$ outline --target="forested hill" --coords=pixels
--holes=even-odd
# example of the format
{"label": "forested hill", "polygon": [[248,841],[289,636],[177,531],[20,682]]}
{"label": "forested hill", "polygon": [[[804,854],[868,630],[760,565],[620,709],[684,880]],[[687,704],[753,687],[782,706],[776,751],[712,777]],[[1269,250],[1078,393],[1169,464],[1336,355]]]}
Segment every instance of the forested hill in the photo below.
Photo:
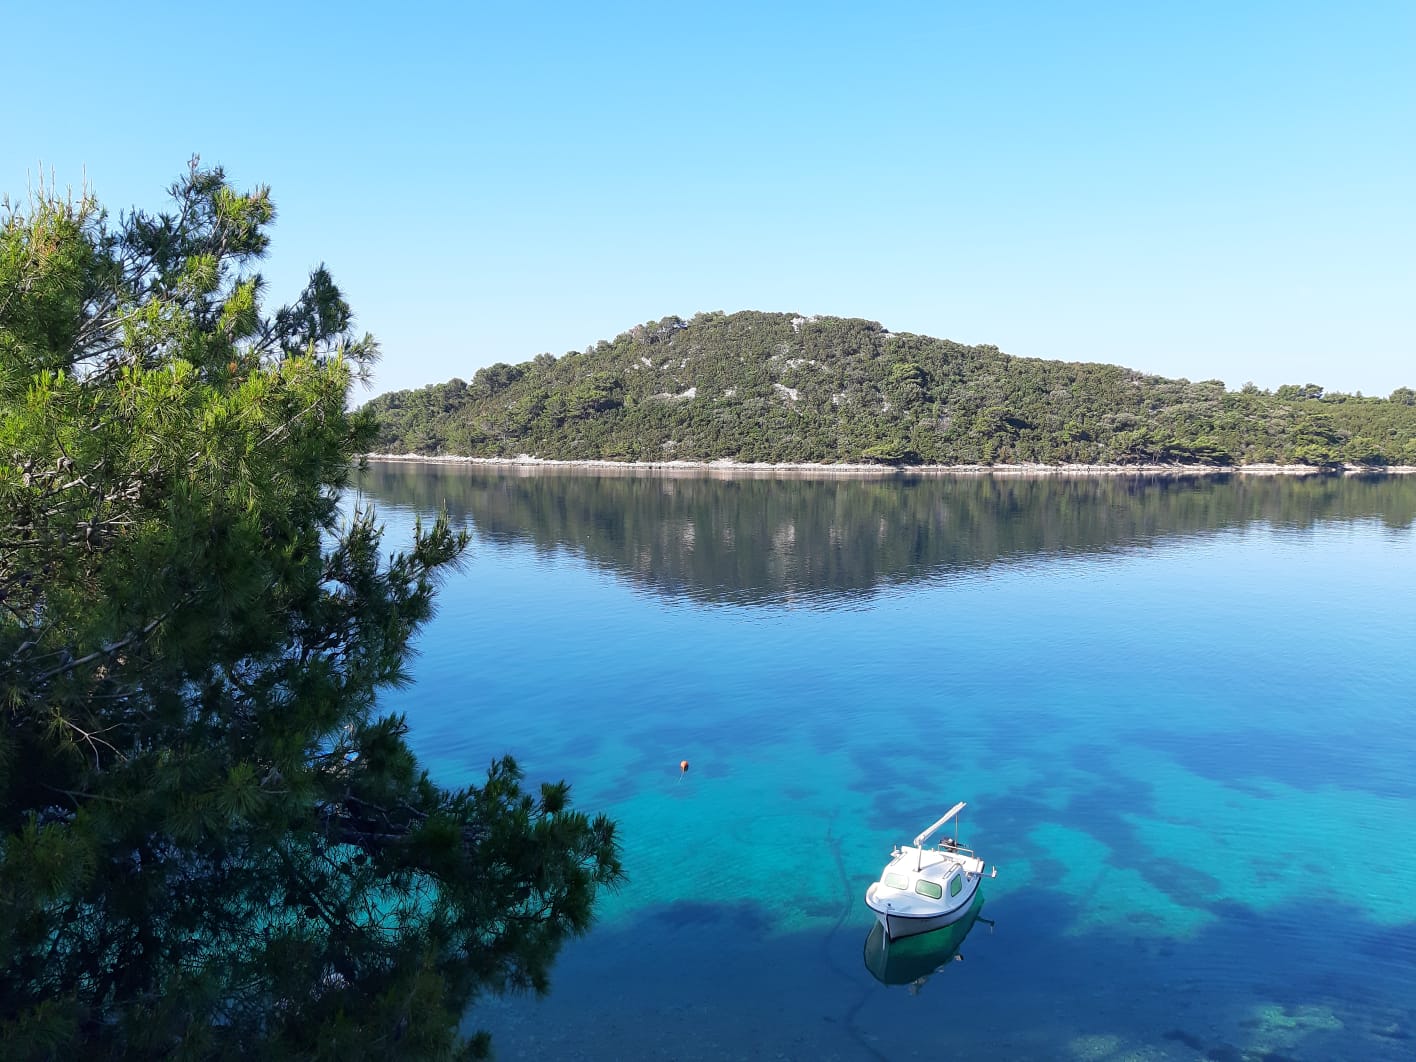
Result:
{"label": "forested hill", "polygon": [[1330,392],[1312,384],[1229,392],[1220,381],[1171,380],[1115,366],[1010,356],[991,346],[972,346],[889,330],[865,320],[740,311],[649,322],[582,352],[481,368],[473,378],[383,395],[369,403],[381,420],[380,452],[635,461],[733,459],[750,462],[1024,463],[1331,464],[1416,464],[1416,391],[1400,387],[1388,400]]}

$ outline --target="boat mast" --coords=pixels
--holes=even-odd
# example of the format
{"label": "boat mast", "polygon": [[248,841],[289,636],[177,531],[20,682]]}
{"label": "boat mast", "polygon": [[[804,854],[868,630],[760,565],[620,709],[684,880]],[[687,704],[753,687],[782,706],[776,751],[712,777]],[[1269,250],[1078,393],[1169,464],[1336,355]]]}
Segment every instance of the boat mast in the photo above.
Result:
{"label": "boat mast", "polygon": [[958,815],[966,806],[966,802],[959,802],[937,821],[914,839],[914,845],[917,849],[921,849],[925,841],[951,819]]}

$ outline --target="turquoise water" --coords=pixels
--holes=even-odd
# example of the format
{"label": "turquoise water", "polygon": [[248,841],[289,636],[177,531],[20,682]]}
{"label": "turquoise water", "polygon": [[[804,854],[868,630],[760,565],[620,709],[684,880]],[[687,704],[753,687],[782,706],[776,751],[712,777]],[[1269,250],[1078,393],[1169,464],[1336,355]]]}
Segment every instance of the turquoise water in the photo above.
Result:
{"label": "turquoise water", "polygon": [[[483,1001],[470,1021],[492,1032],[499,1058],[972,1058],[1157,1059],[1408,1058],[1416,1049],[1416,699],[1410,676],[1416,625],[1416,478],[1123,480],[887,479],[877,481],[523,474],[441,466],[373,465],[360,486],[398,540],[441,504],[475,535],[467,568],[447,584],[412,671],[417,683],[383,702],[409,716],[418,753],[443,783],[476,782],[492,758],[510,750],[533,779],[568,778],[580,808],[607,811],[620,822],[629,882],[603,903],[596,929],[562,953],[549,997]],[[964,799],[963,839],[1000,870],[973,929],[922,983],[882,985],[863,960],[872,919],[861,898],[891,850]]]}

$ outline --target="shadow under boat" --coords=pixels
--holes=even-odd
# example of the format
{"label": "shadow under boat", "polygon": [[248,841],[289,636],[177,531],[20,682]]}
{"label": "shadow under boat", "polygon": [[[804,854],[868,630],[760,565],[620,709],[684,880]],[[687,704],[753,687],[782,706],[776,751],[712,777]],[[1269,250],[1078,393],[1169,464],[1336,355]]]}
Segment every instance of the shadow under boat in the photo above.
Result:
{"label": "shadow under boat", "polygon": [[876,980],[886,985],[910,985],[912,992],[918,991],[926,979],[954,961],[962,959],[959,951],[976,922],[982,922],[991,929],[994,923],[979,916],[985,899],[979,891],[963,917],[947,926],[927,932],[890,940],[879,920],[874,923],[864,945],[864,964]]}

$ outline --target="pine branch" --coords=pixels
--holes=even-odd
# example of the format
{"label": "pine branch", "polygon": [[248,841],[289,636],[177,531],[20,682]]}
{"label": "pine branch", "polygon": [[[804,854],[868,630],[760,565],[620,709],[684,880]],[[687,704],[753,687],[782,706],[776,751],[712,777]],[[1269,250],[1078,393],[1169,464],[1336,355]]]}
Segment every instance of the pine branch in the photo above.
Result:
{"label": "pine branch", "polygon": [[100,659],[112,656],[122,650],[144,639],[169,618],[182,606],[190,602],[191,598],[189,594],[165,612],[142,627],[117,641],[109,643],[96,650],[36,676],[34,682],[38,684],[67,673]]}

